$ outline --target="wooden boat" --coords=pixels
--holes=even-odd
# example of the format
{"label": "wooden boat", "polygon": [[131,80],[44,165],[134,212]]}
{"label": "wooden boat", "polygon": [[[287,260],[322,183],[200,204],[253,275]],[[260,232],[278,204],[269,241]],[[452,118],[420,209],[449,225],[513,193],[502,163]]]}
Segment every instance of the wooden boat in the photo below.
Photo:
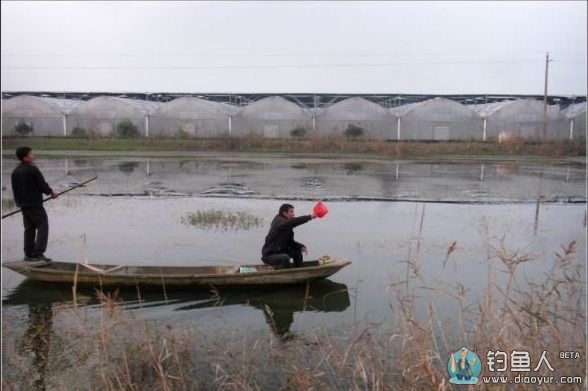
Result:
{"label": "wooden boat", "polygon": [[296,284],[301,284],[325,278],[330,276],[351,263],[351,262],[325,256],[317,260],[304,262],[302,266],[297,268],[277,268],[267,265],[215,266],[141,266],[107,265],[61,262],[31,262],[25,261],[5,262],[3,266],[36,281],[85,285],[111,287],[160,286],[166,287],[239,286],[250,286]]}

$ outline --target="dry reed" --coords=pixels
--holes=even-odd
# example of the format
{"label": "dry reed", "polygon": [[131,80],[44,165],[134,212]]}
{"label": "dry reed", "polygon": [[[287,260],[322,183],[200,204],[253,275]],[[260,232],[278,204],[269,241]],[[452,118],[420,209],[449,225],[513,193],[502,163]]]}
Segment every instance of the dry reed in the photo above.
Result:
{"label": "dry reed", "polygon": [[[308,329],[290,338],[280,338],[271,334],[241,330],[233,332],[200,332],[197,325],[158,324],[137,318],[129,311],[120,311],[118,294],[96,291],[95,296],[100,302],[98,317],[80,314],[86,307],[67,307],[52,311],[52,319],[63,317],[59,328],[53,327],[49,365],[45,380],[51,389],[140,390],[450,390],[453,386],[448,382],[447,363],[451,351],[467,345],[483,360],[490,350],[526,350],[535,361],[545,349],[557,375],[581,376],[585,380],[586,326],[584,267],[577,259],[575,241],[564,246],[554,255],[552,269],[540,280],[524,281],[518,273],[521,264],[535,261],[534,256],[523,250],[509,250],[501,240],[496,246],[488,246],[488,261],[492,268],[508,273],[506,285],[496,281],[490,272],[485,296],[478,300],[473,299],[468,289],[459,283],[425,286],[419,272],[408,272],[407,280],[391,283],[389,290],[394,320],[389,324],[352,325],[343,332],[326,328]],[[32,362],[12,348],[22,339],[21,333],[7,327],[9,319],[5,317],[3,347],[3,389],[34,389]],[[457,328],[441,316],[434,299],[426,293],[451,298],[456,304]],[[425,215],[422,209],[417,236],[416,250],[411,252],[407,261],[407,270],[415,271]],[[571,350],[581,352],[582,360],[560,360],[552,354]],[[458,249],[454,241],[439,257],[443,263]],[[491,390],[507,390],[508,386],[480,384],[474,389]],[[518,384],[516,390],[536,390],[536,385]],[[571,390],[585,389],[581,383],[564,388]],[[222,293],[214,289],[211,295],[222,301]],[[536,375],[554,375],[544,367]],[[425,303],[425,313],[418,313],[418,303]],[[304,297],[311,298],[312,290],[308,285]],[[483,366],[482,376],[494,375]],[[544,385],[545,390],[560,389],[554,385]],[[504,376],[516,376],[517,372],[505,372]],[[273,313],[268,307],[267,312],[271,321]]]}

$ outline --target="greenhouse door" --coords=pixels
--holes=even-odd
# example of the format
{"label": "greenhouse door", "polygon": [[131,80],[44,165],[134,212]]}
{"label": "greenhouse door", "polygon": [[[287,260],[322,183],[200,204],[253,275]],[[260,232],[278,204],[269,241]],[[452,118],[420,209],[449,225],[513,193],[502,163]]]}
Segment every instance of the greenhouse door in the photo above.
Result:
{"label": "greenhouse door", "polygon": [[433,129],[433,140],[449,140],[450,138],[450,128],[447,126],[434,126]]}

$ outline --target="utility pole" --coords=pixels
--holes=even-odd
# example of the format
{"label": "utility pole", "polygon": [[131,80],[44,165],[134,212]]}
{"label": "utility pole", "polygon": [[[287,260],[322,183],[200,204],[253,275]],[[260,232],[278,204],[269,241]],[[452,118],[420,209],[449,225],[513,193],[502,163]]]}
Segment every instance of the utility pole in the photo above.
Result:
{"label": "utility pole", "polygon": [[545,71],[544,94],[544,101],[543,124],[542,137],[543,141],[545,141],[547,137],[547,102],[548,80],[548,66],[549,62],[554,60],[549,60],[549,54],[547,51],[546,56]]}

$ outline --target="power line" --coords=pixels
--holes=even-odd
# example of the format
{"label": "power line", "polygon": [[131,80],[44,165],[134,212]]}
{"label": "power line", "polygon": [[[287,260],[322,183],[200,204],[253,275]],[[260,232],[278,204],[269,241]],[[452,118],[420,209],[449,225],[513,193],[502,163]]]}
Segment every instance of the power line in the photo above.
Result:
{"label": "power line", "polygon": [[92,66],[44,66],[40,65],[24,66],[4,66],[0,69],[7,70],[142,70],[184,70],[207,69],[295,69],[318,68],[355,68],[378,67],[410,66],[455,65],[478,64],[502,64],[525,63],[542,63],[541,59],[520,59],[522,60],[468,61],[452,61],[442,62],[438,61],[420,62],[406,62],[372,63],[340,64],[302,64],[298,65],[290,64],[274,65],[262,64],[220,65],[168,65],[170,66],[160,65],[154,66],[144,65],[116,66],[118,65]]}
{"label": "power line", "polygon": [[[91,54],[65,54],[49,53],[19,54],[3,53],[2,57],[69,57],[73,58],[82,57],[137,57],[141,58],[150,57],[184,58],[201,57],[221,58],[226,57],[230,58],[239,57],[299,57],[303,58],[312,57],[347,57],[351,56],[364,57],[397,57],[441,56],[446,57],[449,55],[444,53],[432,54],[410,54],[406,55],[398,54],[378,54],[362,53],[314,54],[172,54],[166,53],[144,54],[99,54],[95,53]],[[466,56],[472,54],[462,54],[454,56]],[[512,53],[513,55],[522,53]],[[502,54],[506,56],[511,54]]]}
{"label": "power line", "polygon": [[[439,52],[427,53],[423,52],[415,53],[391,53],[387,54],[379,53],[314,53],[295,54],[293,53],[272,53],[274,54],[262,53],[255,54],[247,53],[238,54],[232,53],[194,53],[190,54],[156,53],[151,54],[141,53],[122,53],[118,54],[112,53],[19,53],[4,53],[1,57],[57,57],[61,58],[66,57],[76,58],[91,57],[100,57],[105,58],[112,57],[131,58],[135,57],[140,58],[150,57],[183,58],[195,58],[208,57],[212,58],[261,57],[265,58],[270,57],[274,57],[278,58],[283,57],[291,58],[296,57],[306,58],[311,57],[392,57],[396,58],[417,57],[427,56],[428,57],[444,57],[453,56],[457,57],[470,56],[534,56],[544,53],[539,51],[531,52],[519,52],[485,52],[455,53]],[[555,52],[560,56],[565,56],[586,57],[587,53],[575,52]]]}

